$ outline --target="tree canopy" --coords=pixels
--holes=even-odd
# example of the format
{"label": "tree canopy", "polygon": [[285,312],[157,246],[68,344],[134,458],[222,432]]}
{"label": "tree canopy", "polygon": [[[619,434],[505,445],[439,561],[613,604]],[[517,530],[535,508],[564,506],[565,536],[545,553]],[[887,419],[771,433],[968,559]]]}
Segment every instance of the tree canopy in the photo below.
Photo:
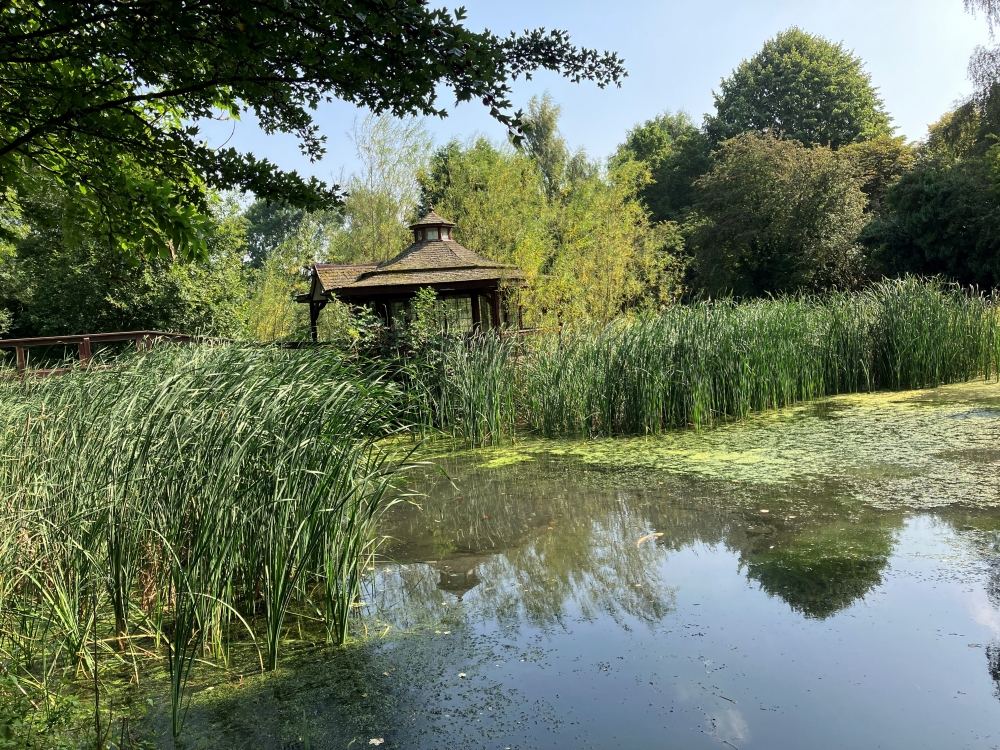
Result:
{"label": "tree canopy", "polygon": [[310,209],[328,207],[340,197],[336,187],[280,170],[265,159],[230,148],[210,149],[190,122],[219,114],[235,118],[252,111],[265,131],[294,133],[310,159],[321,158],[325,143],[311,112],[320,102],[336,97],[379,113],[445,115],[438,93],[449,88],[458,102],[481,99],[493,117],[517,133],[522,115],[511,110],[509,81],[543,68],[577,81],[592,79],[600,85],[619,84],[626,72],[616,54],[574,47],[565,32],[536,30],[504,37],[466,29],[464,10],[429,9],[423,0],[284,0],[163,3],[158,0],[80,0],[51,3],[12,0],[4,5],[0,30],[0,191],[30,192],[39,180],[55,180],[88,221],[126,254],[199,256],[207,246],[207,191],[239,188],[264,199]]}
{"label": "tree canopy", "polygon": [[643,189],[641,195],[650,212],[652,221],[681,221],[694,199],[693,182],[710,168],[710,143],[685,112],[672,113],[667,112],[632,128],[618,149],[616,159],[635,159],[649,167],[651,180]]}
{"label": "tree canopy", "polygon": [[[212,199],[207,232],[208,257],[198,264],[167,258],[153,258],[140,265],[129,264],[107,247],[107,238],[72,227],[72,204],[58,185],[49,184],[20,203],[23,231],[0,264],[0,307],[10,311],[12,333],[17,336],[53,335],[141,329],[168,330],[229,336],[240,335],[247,307],[243,262],[247,221],[234,204]],[[76,236],[69,242],[66,235],[71,228]]]}
{"label": "tree canopy", "polygon": [[996,146],[996,129],[976,98],[947,114],[930,127],[928,138],[918,149],[915,163],[886,189],[882,209],[862,233],[861,240],[868,247],[878,271],[890,275],[910,273],[941,276],[965,284],[976,284],[987,288],[1000,286],[1000,181],[1000,146]]}
{"label": "tree canopy", "polygon": [[886,213],[866,228],[862,240],[870,247],[881,271],[889,275],[905,274],[940,275],[963,284],[974,284],[988,288],[1000,286],[1000,194],[984,160],[974,159],[948,163],[932,158],[923,158],[886,193]]}
{"label": "tree canopy", "polygon": [[798,140],[805,144],[827,145],[835,149],[847,144],[891,133],[890,120],[861,60],[842,46],[794,27],[768,41],[754,57],[743,62],[729,78],[723,80],[715,99],[716,115],[706,118],[706,129],[713,142],[718,143],[747,131],[767,132]]}
{"label": "tree canopy", "polygon": [[797,142],[749,132],[721,144],[711,171],[697,182],[698,197],[689,229],[698,284],[711,293],[747,296],[856,286],[864,269],[856,238],[866,222],[864,212],[866,204],[862,178],[852,160],[822,146],[807,147]]}
{"label": "tree canopy", "polygon": [[421,179],[425,207],[432,204],[440,214],[458,223],[455,236],[463,245],[491,259],[520,267],[529,281],[519,298],[527,322],[533,325],[573,320],[608,320],[628,308],[655,307],[676,300],[682,271],[680,255],[682,240],[677,225],[669,222],[652,227],[638,193],[648,181],[648,169],[633,159],[603,167],[579,151],[572,154],[558,131],[558,111],[542,97],[532,102],[531,113],[545,124],[530,131],[535,137],[529,148],[520,151],[479,138],[466,144],[454,141],[437,150]]}

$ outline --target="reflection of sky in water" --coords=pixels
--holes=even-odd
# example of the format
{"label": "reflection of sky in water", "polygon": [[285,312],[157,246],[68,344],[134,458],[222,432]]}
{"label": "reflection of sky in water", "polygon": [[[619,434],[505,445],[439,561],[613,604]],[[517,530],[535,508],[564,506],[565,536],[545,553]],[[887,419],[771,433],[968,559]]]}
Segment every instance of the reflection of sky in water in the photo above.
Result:
{"label": "reflection of sky in water", "polygon": [[383,748],[870,748],[1000,748],[1000,509],[993,507],[1000,497],[1000,386],[972,385],[913,395],[852,396],[765,416],[746,425],[646,439],[587,443],[530,441],[512,450],[466,453],[439,460],[450,477],[418,470],[409,489],[421,492],[420,506],[396,505],[382,528],[390,539],[367,601],[366,627],[389,634],[364,647],[311,660],[272,680],[251,701],[242,693],[225,720],[214,719],[213,748],[230,747],[218,738],[236,736],[232,747],[306,747],[367,746],[369,738],[384,738]]}
{"label": "reflection of sky in water", "polygon": [[[992,407],[1000,388],[978,385],[910,397],[851,397],[714,431],[619,443],[528,443],[512,454],[474,453],[441,460],[452,482],[429,474],[414,484],[426,493],[420,508],[399,508],[387,529],[396,560],[379,578],[378,616],[436,639],[488,643],[489,655],[453,666],[479,685],[508,688],[528,707],[529,727],[504,725],[504,746],[541,746],[549,736],[572,747],[647,746],[692,747],[1000,747],[1000,709],[993,672],[999,675],[1000,569],[995,544],[1000,512],[950,508],[934,516],[880,507],[948,505],[952,489],[966,500],[971,487],[1000,499],[991,464],[999,458],[1000,413]],[[745,457],[750,450],[767,456],[767,472]]]}
{"label": "reflection of sky in water", "polygon": [[[858,596],[847,602],[835,586],[837,610],[825,605],[818,616],[804,616],[801,602],[826,584],[810,580],[810,562],[787,577],[801,576],[806,593],[793,592],[790,603],[748,574],[753,553],[745,540],[648,544],[609,578],[600,578],[603,562],[561,577],[565,564],[550,558],[579,549],[572,539],[564,551],[557,535],[546,531],[542,551],[532,545],[481,559],[459,552],[432,563],[408,563],[382,574],[384,616],[444,649],[427,667],[437,690],[455,690],[451,700],[422,704],[420,726],[439,737],[451,737],[470,715],[461,708],[477,694],[508,693],[516,704],[484,730],[467,735],[470,747],[619,747],[754,747],[771,748],[876,747],[995,747],[1000,711],[995,693],[997,610],[986,594],[988,571],[979,548],[988,534],[956,531],[952,524],[930,516],[896,517],[889,535],[892,547],[875,574],[868,570],[850,589]],[[474,563],[478,584],[460,593],[447,590],[452,571],[464,576]],[[460,746],[425,743],[402,727],[398,747]],[[608,550],[615,539],[634,548],[642,526],[628,538],[607,535]],[[406,681],[422,692],[423,676],[412,676]],[[532,554],[543,561],[520,566]],[[608,582],[622,575],[625,585]],[[407,610],[413,619],[394,617]]]}

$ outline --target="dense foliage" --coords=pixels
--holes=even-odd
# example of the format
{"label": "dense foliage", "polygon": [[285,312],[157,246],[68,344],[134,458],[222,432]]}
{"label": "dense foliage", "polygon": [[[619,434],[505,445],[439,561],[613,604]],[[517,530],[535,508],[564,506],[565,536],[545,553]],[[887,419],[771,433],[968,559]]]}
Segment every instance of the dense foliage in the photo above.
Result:
{"label": "dense foliage", "polygon": [[[631,129],[611,159],[599,161],[567,143],[559,128],[559,106],[547,95],[532,99],[519,119],[525,133],[520,145],[477,138],[434,146],[421,120],[371,116],[356,123],[351,134],[361,168],[347,179],[348,196],[337,209],[305,210],[291,196],[242,202],[212,195],[200,225],[206,254],[193,263],[178,255],[135,263],[135,255],[88,217],[75,193],[53,178],[35,179],[31,193],[10,191],[0,208],[0,330],[29,335],[150,327],[262,340],[303,338],[308,335],[306,310],[292,300],[308,284],[303,270],[314,260],[353,264],[390,258],[410,242],[406,225],[430,206],[459,224],[455,237],[479,254],[523,269],[529,282],[517,297],[524,325],[541,327],[573,321],[607,321],[619,314],[653,309],[703,295],[751,297],[785,292],[857,289],[887,276],[932,275],[989,288],[1000,283],[1000,246],[995,228],[1000,165],[1000,100],[988,86],[932,127],[925,142],[911,145],[889,133],[889,123],[859,59],[835,44],[794,29],[778,35],[733,73],[702,129],[687,114],[666,112]],[[335,303],[320,318],[320,335],[356,349],[378,329]]]}
{"label": "dense foliage", "polygon": [[938,274],[965,284],[977,284],[987,288],[1000,287],[1000,233],[996,230],[1000,215],[1000,150],[995,145],[1000,128],[993,112],[1000,102],[991,99],[980,105],[971,101],[932,126],[927,142],[919,148],[917,161],[886,189],[883,208],[865,230],[861,239],[868,246],[877,270],[890,275],[905,273]]}
{"label": "dense foliage", "polygon": [[458,224],[455,237],[469,248],[490,258],[521,267],[530,282],[520,301],[531,324],[586,318],[606,321],[623,310],[665,304],[675,299],[679,290],[681,240],[677,225],[652,225],[639,193],[650,177],[642,164],[628,159],[605,166],[588,159],[582,152],[570,153],[555,125],[559,110],[545,100],[535,100],[526,121],[533,136],[528,154],[481,138],[465,144],[454,141],[435,152],[428,170],[420,178],[425,203]]}
{"label": "dense foliage", "polygon": [[724,142],[715,154],[712,170],[694,184],[699,194],[689,229],[699,283],[706,290],[717,295],[731,291],[741,296],[759,296],[771,293],[856,287],[863,273],[863,260],[855,241],[864,223],[865,197],[858,172],[851,161],[823,146],[806,147],[793,140],[784,140],[765,134],[748,133]]}
{"label": "dense foliage", "polygon": [[438,98],[441,88],[452,91],[457,102],[481,99],[494,118],[517,131],[521,114],[511,112],[509,81],[538,69],[553,70],[576,81],[590,79],[602,86],[619,83],[625,72],[617,55],[572,47],[565,32],[537,30],[502,37],[465,28],[463,10],[429,9],[422,0],[301,0],[283,3],[199,2],[167,3],[140,1],[39,3],[18,0],[4,4],[0,32],[0,188],[31,194],[40,175],[57,182],[115,248],[133,253],[196,256],[204,253],[203,221],[207,190],[248,189],[261,198],[316,209],[337,200],[337,190],[231,148],[211,149],[189,122],[223,113],[233,118],[252,112],[266,132],[294,133],[309,158],[321,158],[325,147],[311,110],[333,96],[379,113],[447,115]]}
{"label": "dense foliage", "polygon": [[650,212],[652,221],[682,221],[694,200],[694,182],[711,168],[710,141],[694,124],[686,113],[680,112],[673,114],[668,112],[636,126],[627,135],[616,156],[618,160],[632,159],[647,165],[650,171],[650,182],[641,190],[641,196]]}
{"label": "dense foliage", "polygon": [[330,350],[291,353],[257,348],[168,348],[118,361],[117,367],[24,383],[6,379],[0,387],[0,438],[5,458],[0,463],[0,524],[6,530],[0,545],[0,691],[13,679],[39,701],[16,722],[0,711],[2,737],[25,747],[33,727],[44,725],[57,705],[46,697],[68,678],[84,674],[92,687],[121,674],[164,661],[175,736],[182,729],[188,682],[195,659],[227,663],[237,642],[259,650],[263,667],[276,668],[284,642],[283,623],[299,617],[317,640],[343,644],[349,636],[354,607],[375,543],[374,520],[387,501],[385,495],[396,464],[378,443],[398,430],[402,403],[400,391]]}
{"label": "dense foliage", "polygon": [[0,306],[12,313],[9,325],[11,333],[53,335],[86,332],[144,329],[204,332],[227,336],[239,335],[246,306],[243,257],[246,222],[233,206],[215,201],[215,218],[207,224],[208,257],[201,263],[186,263],[170,258],[155,258],[139,266],[109,246],[107,238],[73,226],[73,206],[60,188],[50,185],[21,204],[22,237],[0,264]]}
{"label": "dense foliage", "polygon": [[821,144],[836,148],[854,142],[888,134],[890,130],[890,119],[859,58],[836,44],[793,27],[775,36],[752,58],[743,62],[728,79],[722,81],[720,92],[715,95],[716,114],[706,119],[706,129],[713,142],[717,143],[747,131],[767,132],[798,140],[806,144]]}

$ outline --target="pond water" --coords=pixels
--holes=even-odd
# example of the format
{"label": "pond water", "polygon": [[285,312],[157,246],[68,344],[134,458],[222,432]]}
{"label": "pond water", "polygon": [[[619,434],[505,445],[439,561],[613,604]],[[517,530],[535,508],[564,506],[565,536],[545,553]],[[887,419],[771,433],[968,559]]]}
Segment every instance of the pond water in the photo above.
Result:
{"label": "pond water", "polygon": [[382,529],[390,537],[367,605],[370,642],[344,652],[304,651],[282,673],[194,699],[189,746],[447,748],[1000,748],[1000,385],[972,384],[913,393],[839,397],[715,429],[628,440],[520,442],[515,448],[440,456],[411,475],[412,502],[395,505]]}

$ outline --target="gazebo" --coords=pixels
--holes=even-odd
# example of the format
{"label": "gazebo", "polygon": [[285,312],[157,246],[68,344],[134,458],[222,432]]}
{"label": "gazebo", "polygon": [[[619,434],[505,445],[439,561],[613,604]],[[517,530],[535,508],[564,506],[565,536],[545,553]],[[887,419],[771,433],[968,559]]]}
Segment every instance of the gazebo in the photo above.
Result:
{"label": "gazebo", "polygon": [[297,297],[297,302],[309,304],[312,338],[316,340],[319,313],[331,299],[336,298],[352,306],[366,306],[372,309],[391,330],[409,317],[411,300],[420,289],[429,287],[437,293],[445,307],[446,318],[450,329],[469,332],[505,327],[514,322],[520,326],[519,311],[510,311],[506,298],[512,290],[524,284],[524,274],[516,268],[489,260],[467,249],[452,238],[452,229],[457,225],[444,219],[431,209],[424,217],[410,226],[415,241],[399,255],[381,263],[342,265],[315,263],[310,266],[310,291]]}

